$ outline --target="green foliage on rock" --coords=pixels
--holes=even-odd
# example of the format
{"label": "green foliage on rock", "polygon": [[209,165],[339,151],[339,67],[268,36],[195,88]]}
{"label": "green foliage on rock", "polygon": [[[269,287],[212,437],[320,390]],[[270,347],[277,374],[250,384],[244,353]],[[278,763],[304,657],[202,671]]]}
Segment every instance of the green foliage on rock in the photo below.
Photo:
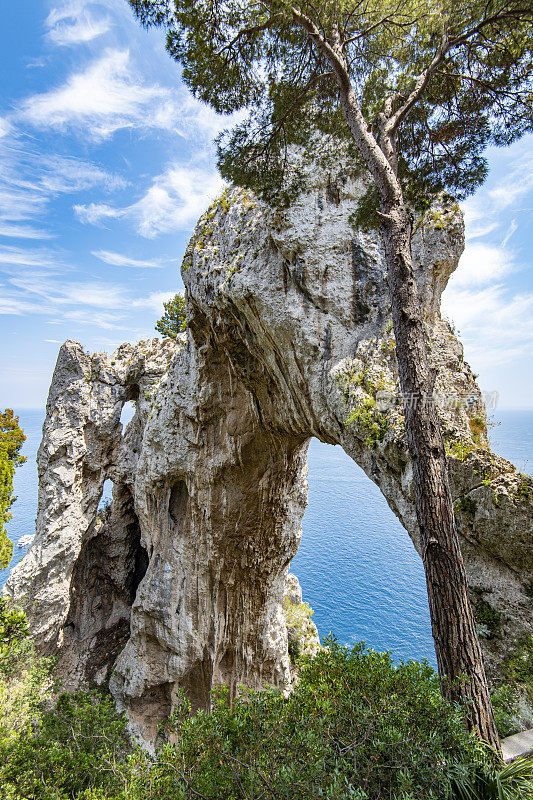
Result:
{"label": "green foliage on rock", "polygon": [[283,604],[288,634],[288,643],[289,655],[293,664],[297,663],[301,656],[314,655],[319,646],[316,628],[311,619],[314,612],[307,602],[293,603],[287,598],[285,598]]}
{"label": "green foliage on rock", "polygon": [[187,324],[186,317],[186,308],[184,296],[180,294],[176,294],[174,298],[164,303],[164,314],[157,322],[155,328],[162,335],[176,340],[179,334],[185,330]]}
{"label": "green foliage on rock", "polygon": [[503,661],[501,673],[503,679],[509,682],[513,685],[522,685],[526,690],[530,704],[533,705],[533,635],[529,635],[520,640]]}
{"label": "green foliage on rock", "polygon": [[15,499],[12,492],[15,467],[25,462],[25,458],[18,454],[25,440],[23,432],[19,426],[19,421],[11,409],[6,409],[0,416],[0,569],[7,567],[12,558],[13,546],[6,533],[5,525],[11,517],[10,509]]}
{"label": "green foliage on rock", "polygon": [[62,694],[56,699],[52,660],[38,657],[28,634],[25,616],[17,607],[2,598],[0,604],[0,800],[54,800],[120,798],[127,763],[126,756],[131,750],[123,718],[116,713],[112,698],[94,693]]}
{"label": "green foliage on rock", "polygon": [[331,639],[326,642],[327,648],[301,666],[299,683],[287,698],[277,691],[252,693],[231,703],[223,690],[215,696],[213,712],[190,717],[186,701],[170,724],[177,743],[165,746],[153,757],[137,754],[134,771],[135,779],[128,795],[136,800],[156,797],[160,800],[191,800],[196,797],[212,800],[262,797],[266,800],[314,800],[322,797],[331,800],[444,800],[452,795],[452,777],[463,769],[457,765],[475,763],[480,759],[479,746],[468,734],[461,714],[441,698],[435,673],[427,664],[401,663],[395,666],[389,655],[366,650],[362,644],[348,650]]}
{"label": "green foliage on rock", "polygon": [[[531,796],[527,764],[515,776],[500,772],[502,765],[467,731],[463,714],[441,698],[435,673],[428,665],[414,662],[393,664],[390,655],[367,650],[362,643],[348,650],[331,638],[314,659],[302,657],[297,685],[287,698],[278,690],[245,693],[231,702],[226,689],[214,691],[212,712],[191,716],[189,702],[178,694],[176,711],[162,731],[169,741],[152,754],[128,744],[124,717],[116,712],[111,698],[93,691],[55,697],[50,660],[36,658],[22,612],[2,600],[0,611],[2,646],[0,653],[0,800],[246,800],[467,800],[525,800]],[[493,793],[498,786],[505,786],[506,794]]]}

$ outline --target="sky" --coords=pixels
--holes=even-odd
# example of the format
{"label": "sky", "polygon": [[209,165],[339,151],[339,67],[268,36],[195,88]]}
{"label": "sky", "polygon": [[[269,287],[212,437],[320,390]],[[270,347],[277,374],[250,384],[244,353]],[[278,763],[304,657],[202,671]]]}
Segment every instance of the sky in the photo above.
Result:
{"label": "sky", "polygon": [[[224,186],[215,166],[214,136],[229,123],[193,98],[180,80],[179,66],[165,53],[162,31],[143,31],[125,0],[4,0],[0,5],[0,300],[0,407],[43,407],[60,343],[71,337],[91,351],[111,351],[121,343],[152,336],[164,301],[182,289],[178,268],[196,220]],[[454,324],[465,347],[465,354],[485,391],[499,391],[501,408],[533,408],[533,135],[506,149],[489,151],[490,175],[483,187],[463,204],[467,227],[467,247],[443,298],[443,312]]]}

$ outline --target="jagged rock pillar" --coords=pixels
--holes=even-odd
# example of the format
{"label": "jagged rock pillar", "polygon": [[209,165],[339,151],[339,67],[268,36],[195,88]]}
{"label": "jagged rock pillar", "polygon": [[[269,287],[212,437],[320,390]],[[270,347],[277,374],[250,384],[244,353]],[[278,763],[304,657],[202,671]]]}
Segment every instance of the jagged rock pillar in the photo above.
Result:
{"label": "jagged rock pillar", "polygon": [[189,359],[200,367],[194,380],[202,391],[190,392],[186,389],[192,375],[179,367],[169,377],[169,391],[146,434],[146,457],[140,461],[135,488],[136,505],[150,562],[132,610],[131,636],[116,665],[110,688],[122,707],[126,708],[133,728],[146,741],[155,742],[159,723],[169,714],[177,690],[184,689],[193,709],[209,708],[211,688],[225,684],[234,698],[240,683],[252,688],[290,686],[290,666],[287,649],[287,633],[282,607],[289,562],[295,554],[301,538],[301,521],[307,500],[306,459],[308,436],[289,434],[262,417],[253,394],[235,374],[227,350],[211,351],[208,332],[193,323],[195,359]]}

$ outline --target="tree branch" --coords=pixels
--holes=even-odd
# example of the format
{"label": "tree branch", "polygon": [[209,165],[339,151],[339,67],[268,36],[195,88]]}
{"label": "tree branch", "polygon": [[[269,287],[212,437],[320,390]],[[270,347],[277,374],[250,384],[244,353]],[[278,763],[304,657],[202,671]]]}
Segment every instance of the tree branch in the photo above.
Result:
{"label": "tree branch", "polygon": [[447,28],[444,27],[440,43],[438,49],[429,65],[418,77],[415,84],[415,87],[408,97],[406,101],[389,119],[383,130],[383,136],[391,138],[402,121],[411,109],[417,102],[424,92],[434,72],[448,51],[450,46],[450,41],[448,35]]}
{"label": "tree branch", "polygon": [[290,11],[295,22],[307,32],[309,36],[332,65],[340,85],[348,92],[351,88],[351,81],[345,64],[340,56],[336,51],[322,35],[313,22],[305,15],[299,11],[295,7],[291,6]]}
{"label": "tree branch", "polygon": [[533,11],[526,7],[522,9],[518,8],[508,11],[501,11],[486,18],[462,34],[453,38],[449,37],[447,25],[444,28],[438,50],[429,65],[419,76],[416,82],[415,87],[405,102],[390,119],[384,130],[384,136],[391,136],[396,130],[405,117],[420,98],[425,90],[434,72],[451,48],[465,44],[471,40],[476,34],[481,33],[483,29],[494,23],[533,15]]}
{"label": "tree branch", "polygon": [[262,31],[270,27],[273,22],[282,17],[282,14],[275,14],[261,24],[242,29],[236,34],[234,38],[214,54],[217,55],[221,55],[224,51],[229,49],[239,41],[239,39],[245,36]]}

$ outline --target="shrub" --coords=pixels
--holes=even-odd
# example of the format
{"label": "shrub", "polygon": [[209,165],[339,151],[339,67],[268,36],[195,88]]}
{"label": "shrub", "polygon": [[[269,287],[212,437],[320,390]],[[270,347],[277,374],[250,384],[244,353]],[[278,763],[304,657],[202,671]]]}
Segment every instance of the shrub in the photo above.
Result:
{"label": "shrub", "polygon": [[430,665],[411,662],[394,665],[389,654],[377,653],[359,644],[350,650],[329,639],[327,648],[301,666],[300,682],[288,698],[278,691],[252,693],[229,704],[227,691],[215,693],[213,713],[188,717],[188,705],[184,699],[170,726],[177,743],[164,745],[154,758],[139,753],[133,758],[129,799],[188,800],[199,797],[209,800],[248,798],[309,800],[319,798],[334,800],[442,800],[452,796],[452,777],[457,764],[476,762],[476,745],[466,730],[462,715],[441,698],[436,677]]}
{"label": "shrub", "polygon": [[5,799],[31,798],[35,800],[60,800],[79,797],[119,797],[129,744],[124,719],[116,713],[112,698],[95,693],[81,693],[73,695],[61,694],[54,708],[42,711],[38,720],[34,725],[23,730],[17,738],[4,744],[0,751],[0,777],[1,781],[0,798]]}
{"label": "shrub", "polygon": [[4,524],[11,519],[10,509],[15,499],[12,493],[14,472],[16,467],[25,462],[26,458],[19,455],[20,450],[26,438],[19,426],[19,421],[11,409],[0,412],[0,569],[7,568],[12,557],[13,546],[7,535]]}
{"label": "shrub", "polygon": [[23,612],[5,599],[0,599],[0,800],[59,800],[76,797],[85,797],[85,790],[114,790],[118,785],[117,764],[126,765],[124,757],[129,748],[124,719],[117,714],[111,698],[92,693],[82,693],[72,696],[62,694],[55,703],[52,659],[41,658],[36,655]]}

